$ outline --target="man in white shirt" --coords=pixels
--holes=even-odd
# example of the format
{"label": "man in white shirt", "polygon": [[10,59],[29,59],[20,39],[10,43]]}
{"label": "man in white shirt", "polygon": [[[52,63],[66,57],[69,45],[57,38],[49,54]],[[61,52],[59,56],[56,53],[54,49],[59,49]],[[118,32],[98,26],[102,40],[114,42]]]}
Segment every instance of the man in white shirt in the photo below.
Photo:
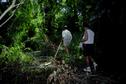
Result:
{"label": "man in white shirt", "polygon": [[[68,47],[70,44],[72,39],[72,35],[70,31],[68,29],[64,29],[62,32],[62,36],[63,42],[65,49],[65,50],[68,54]],[[67,28],[67,26],[64,27]]]}
{"label": "man in white shirt", "polygon": [[97,64],[95,63],[93,58],[94,54],[94,38],[95,34],[90,28],[89,30],[89,25],[87,24],[84,25],[85,27],[84,26],[85,30],[82,40],[83,44],[83,53],[86,58],[86,67],[85,71],[92,72],[94,72],[96,69]]}

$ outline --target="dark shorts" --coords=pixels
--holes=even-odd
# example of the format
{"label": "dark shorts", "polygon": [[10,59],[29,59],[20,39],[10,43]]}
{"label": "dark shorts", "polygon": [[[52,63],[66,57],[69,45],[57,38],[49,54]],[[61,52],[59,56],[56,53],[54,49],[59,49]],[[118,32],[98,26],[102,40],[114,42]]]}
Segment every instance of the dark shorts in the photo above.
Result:
{"label": "dark shorts", "polygon": [[94,56],[94,45],[92,44],[83,44],[83,49],[84,47],[83,52],[84,56]]}

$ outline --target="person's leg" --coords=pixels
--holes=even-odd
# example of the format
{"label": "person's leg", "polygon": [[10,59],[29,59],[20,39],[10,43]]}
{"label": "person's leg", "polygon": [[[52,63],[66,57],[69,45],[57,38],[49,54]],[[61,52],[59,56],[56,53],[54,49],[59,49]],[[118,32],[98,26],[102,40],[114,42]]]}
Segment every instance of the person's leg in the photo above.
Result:
{"label": "person's leg", "polygon": [[95,55],[95,47],[93,43],[92,45],[91,48],[92,46],[91,55],[91,59],[94,72],[96,72],[97,66],[98,66],[95,59],[96,58]]}
{"label": "person's leg", "polygon": [[91,72],[94,72],[93,60],[93,59],[90,55],[88,59],[89,59],[89,65],[91,69]]}
{"label": "person's leg", "polygon": [[91,72],[95,72],[96,70],[96,66],[97,66],[93,58],[94,54],[94,45],[92,44],[87,44],[86,47],[85,51],[86,49],[86,63],[87,67],[90,67],[91,68]]}
{"label": "person's leg", "polygon": [[69,53],[68,49],[68,45],[66,41],[64,39],[63,41],[64,49],[67,54]]}
{"label": "person's leg", "polygon": [[85,58],[84,60],[85,62],[86,68],[84,68],[84,71],[89,72],[91,72],[90,63],[88,52],[88,45],[86,44],[83,45],[84,51],[83,49],[83,54]]}
{"label": "person's leg", "polygon": [[86,68],[85,66],[84,71],[86,72],[87,76],[91,71],[90,63],[89,56],[86,56]]}
{"label": "person's leg", "polygon": [[89,56],[86,56],[86,66],[88,67],[90,65],[89,62],[90,64],[89,60]]}
{"label": "person's leg", "polygon": [[89,56],[89,64],[91,68],[92,73],[95,73],[96,71],[97,64],[96,63],[92,56]]}
{"label": "person's leg", "polygon": [[68,55],[69,52],[68,47],[65,46],[65,51]]}

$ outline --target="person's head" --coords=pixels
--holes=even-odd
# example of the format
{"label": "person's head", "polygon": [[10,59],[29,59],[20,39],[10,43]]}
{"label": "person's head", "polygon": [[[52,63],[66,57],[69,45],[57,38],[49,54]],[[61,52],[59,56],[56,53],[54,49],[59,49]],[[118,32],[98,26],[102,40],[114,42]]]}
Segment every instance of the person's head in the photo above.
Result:
{"label": "person's head", "polygon": [[62,29],[63,30],[67,29],[67,25],[64,25]]}
{"label": "person's head", "polygon": [[89,27],[84,27],[84,31],[85,30],[89,29]]}
{"label": "person's head", "polygon": [[64,25],[64,28],[67,28],[67,25]]}
{"label": "person's head", "polygon": [[83,24],[84,27],[89,27],[89,22],[88,21],[84,21]]}

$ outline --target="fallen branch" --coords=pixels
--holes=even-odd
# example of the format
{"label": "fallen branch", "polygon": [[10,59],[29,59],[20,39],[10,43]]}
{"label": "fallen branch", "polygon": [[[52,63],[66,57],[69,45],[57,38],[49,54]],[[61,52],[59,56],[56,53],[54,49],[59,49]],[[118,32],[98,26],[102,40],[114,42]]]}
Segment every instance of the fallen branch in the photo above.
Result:
{"label": "fallen branch", "polygon": [[55,59],[57,55],[61,45],[62,41],[60,43],[54,56]]}

